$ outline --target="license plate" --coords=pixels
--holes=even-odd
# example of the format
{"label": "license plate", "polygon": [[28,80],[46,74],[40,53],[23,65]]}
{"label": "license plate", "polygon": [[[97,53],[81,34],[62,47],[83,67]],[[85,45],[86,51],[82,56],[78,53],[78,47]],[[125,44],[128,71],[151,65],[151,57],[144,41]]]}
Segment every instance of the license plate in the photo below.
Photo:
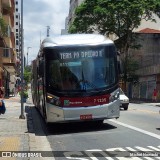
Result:
{"label": "license plate", "polygon": [[83,120],[88,120],[92,119],[92,114],[87,114],[89,115],[80,115],[80,119]]}

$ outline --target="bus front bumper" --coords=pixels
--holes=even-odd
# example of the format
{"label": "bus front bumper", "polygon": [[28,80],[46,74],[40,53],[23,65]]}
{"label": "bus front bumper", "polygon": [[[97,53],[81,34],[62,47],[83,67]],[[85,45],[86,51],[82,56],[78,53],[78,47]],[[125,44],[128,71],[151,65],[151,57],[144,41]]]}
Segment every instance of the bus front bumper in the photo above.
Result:
{"label": "bus front bumper", "polygon": [[95,106],[83,107],[65,107],[67,108],[56,107],[52,105],[50,105],[48,106],[47,115],[47,122],[58,122],[75,121],[86,121],[91,120],[89,121],[103,119],[119,118],[120,114],[119,103],[119,101],[114,101],[114,102],[107,104]]}

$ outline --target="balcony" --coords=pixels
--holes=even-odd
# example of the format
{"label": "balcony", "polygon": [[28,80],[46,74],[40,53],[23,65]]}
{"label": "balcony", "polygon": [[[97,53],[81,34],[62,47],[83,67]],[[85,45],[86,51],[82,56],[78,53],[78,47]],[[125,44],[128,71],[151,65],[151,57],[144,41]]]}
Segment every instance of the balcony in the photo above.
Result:
{"label": "balcony", "polygon": [[16,60],[13,49],[11,48],[4,48],[3,51],[3,55],[2,59],[3,67],[12,75],[13,74],[14,76],[16,69],[15,71],[16,65]]}

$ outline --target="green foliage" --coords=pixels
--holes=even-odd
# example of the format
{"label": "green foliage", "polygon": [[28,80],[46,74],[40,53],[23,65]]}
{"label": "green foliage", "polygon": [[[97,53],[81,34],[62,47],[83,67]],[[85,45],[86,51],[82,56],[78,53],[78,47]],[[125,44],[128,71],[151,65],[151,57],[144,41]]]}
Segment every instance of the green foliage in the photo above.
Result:
{"label": "green foliage", "polygon": [[139,80],[138,81],[139,77],[135,74],[135,72],[139,67],[139,66],[138,62],[131,58],[131,55],[130,57],[129,55],[128,60],[124,60],[122,61],[122,65],[124,69],[124,73],[121,75],[121,79],[124,81],[130,82],[134,84],[138,82]]}
{"label": "green foliage", "polygon": [[119,40],[119,46],[118,50],[122,53],[126,52],[129,48],[134,46],[135,40],[133,34],[133,30],[137,28],[140,24],[142,19],[155,21],[155,20],[152,16],[153,12],[157,14],[160,13],[159,9],[160,7],[160,1],[154,0],[99,0],[85,0],[75,11],[75,18],[69,29],[70,34],[71,33],[92,33],[96,31],[97,32],[101,34],[106,35],[114,34]]}
{"label": "green foliage", "polygon": [[[23,91],[23,96],[24,98],[28,98],[28,91],[26,90]],[[19,94],[22,95],[22,91],[20,91]]]}
{"label": "green foliage", "polygon": [[1,30],[3,35],[7,34],[6,33],[6,28],[7,26],[3,18],[0,18],[0,30]]}
{"label": "green foliage", "polygon": [[31,66],[27,66],[26,68],[25,66],[24,73],[24,81],[25,79],[26,84],[30,83],[31,79]]}
{"label": "green foliage", "polygon": [[25,69],[27,72],[31,72],[31,66],[26,66]]}
{"label": "green foliage", "polygon": [[113,33],[119,38],[124,36],[130,34],[131,31],[139,26],[142,19],[150,20],[154,20],[152,17],[152,12],[159,13],[160,3],[160,1],[154,0],[102,0],[86,0],[76,9],[75,14],[75,18],[71,26],[70,27],[70,33],[78,33],[76,32],[85,33],[91,33],[95,31],[97,31],[102,34],[113,34]]}

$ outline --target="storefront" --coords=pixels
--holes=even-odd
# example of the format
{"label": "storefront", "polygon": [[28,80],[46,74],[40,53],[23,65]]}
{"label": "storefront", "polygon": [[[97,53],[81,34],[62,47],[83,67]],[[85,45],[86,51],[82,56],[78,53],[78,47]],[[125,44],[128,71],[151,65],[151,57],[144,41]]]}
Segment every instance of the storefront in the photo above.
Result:
{"label": "storefront", "polygon": [[[8,97],[10,96],[11,88],[10,89],[11,80],[11,76],[14,75],[15,75],[15,69],[14,65],[16,64],[12,63],[4,63],[4,67],[3,78],[3,85],[5,88],[5,96]],[[15,84],[12,85],[15,86]]]}
{"label": "storefront", "polygon": [[[141,77],[139,79],[139,83],[136,85],[132,87],[132,98],[136,98],[150,100],[152,99],[152,97],[154,89],[158,89],[156,90],[160,91],[160,82],[159,84],[160,78],[160,76],[158,75],[151,75],[153,76],[149,76]],[[159,77],[159,81],[158,81],[158,77]]]}

